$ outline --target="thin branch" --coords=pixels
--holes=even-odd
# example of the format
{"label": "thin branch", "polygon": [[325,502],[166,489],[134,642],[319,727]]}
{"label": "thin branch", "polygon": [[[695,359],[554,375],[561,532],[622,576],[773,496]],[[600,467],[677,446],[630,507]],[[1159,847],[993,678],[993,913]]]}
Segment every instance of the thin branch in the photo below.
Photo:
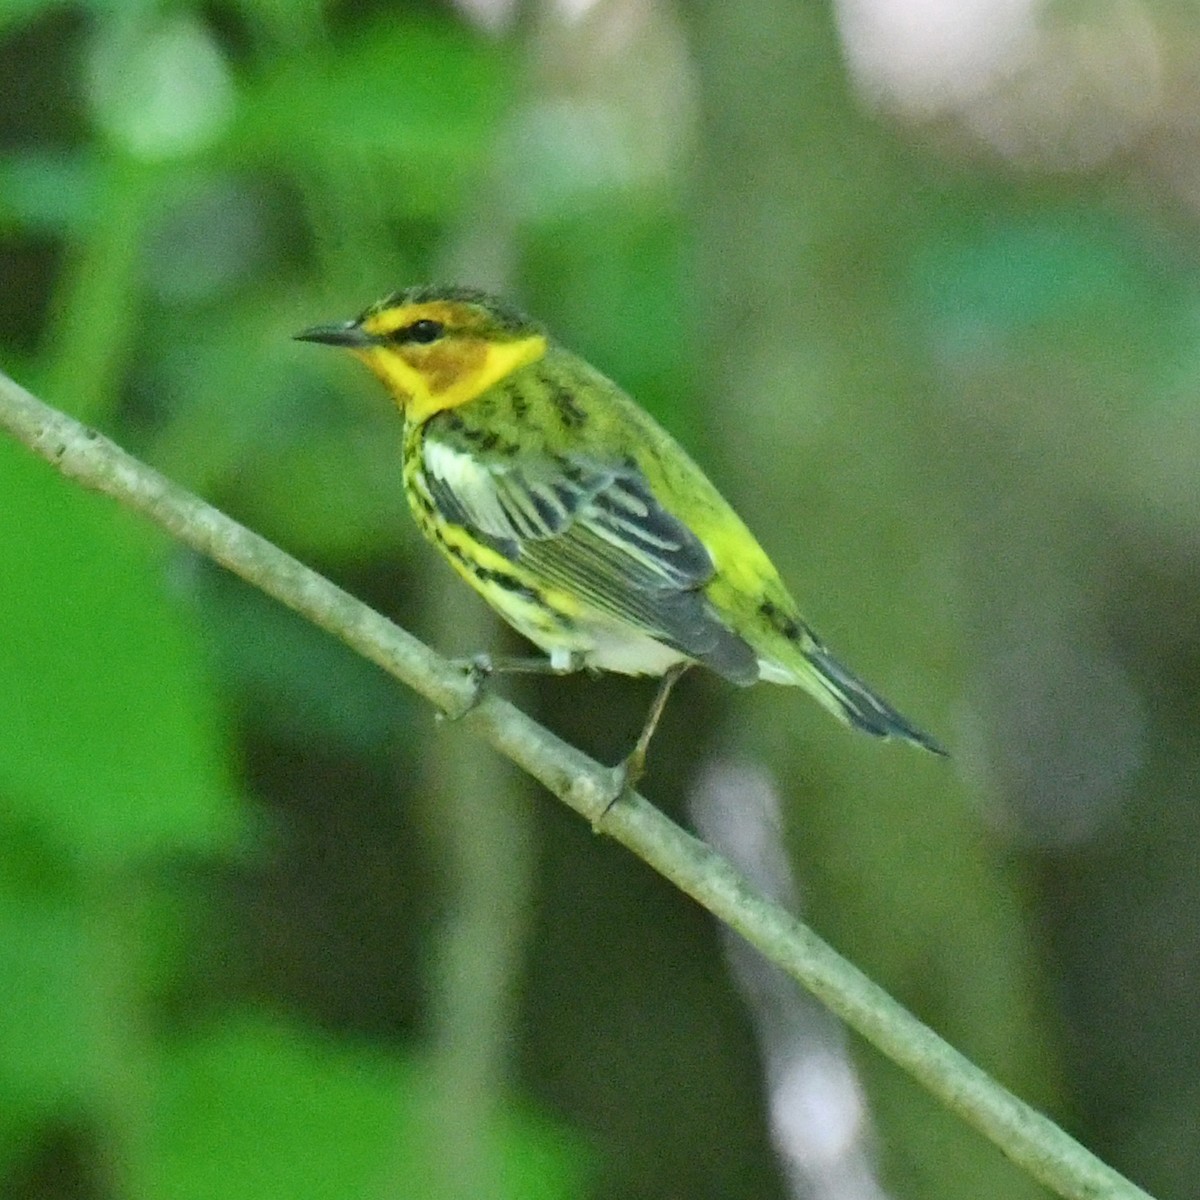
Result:
{"label": "thin branch", "polygon": [[183,543],[201,552],[326,629],[484,739],[601,830],[624,845],[728,925],[819,998],[839,1016],[1049,1189],[1071,1200],[1149,1200],[1148,1195],[1090,1153],[1055,1124],[1010,1093],[933,1032],[795,918],[757,892],[728,862],[667,818],[640,796],[629,795],[605,814],[613,774],[556,737],[505,701],[489,693],[472,709],[473,688],[458,669],[416,639],[288,555],[122,451],[109,440],[46,405],[0,373],[0,425],[68,477],[150,517]]}

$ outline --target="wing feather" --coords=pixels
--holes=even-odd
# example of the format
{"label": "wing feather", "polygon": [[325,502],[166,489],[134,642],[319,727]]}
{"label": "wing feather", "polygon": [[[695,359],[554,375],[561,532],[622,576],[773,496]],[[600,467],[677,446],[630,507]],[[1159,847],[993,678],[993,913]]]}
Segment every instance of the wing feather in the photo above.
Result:
{"label": "wing feather", "polygon": [[426,481],[445,518],[479,535],[542,580],[577,595],[591,608],[704,662],[731,679],[745,683],[758,678],[757,655],[713,611],[702,591],[715,571],[710,554],[689,528],[660,505],[636,463],[602,464],[580,456],[557,458],[546,455],[532,461],[482,457],[427,435],[423,451]]}

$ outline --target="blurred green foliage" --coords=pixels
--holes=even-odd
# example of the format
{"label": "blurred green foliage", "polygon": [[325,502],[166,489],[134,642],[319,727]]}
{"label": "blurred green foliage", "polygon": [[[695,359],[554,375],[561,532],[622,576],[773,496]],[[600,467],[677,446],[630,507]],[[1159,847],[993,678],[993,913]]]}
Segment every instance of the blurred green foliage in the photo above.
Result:
{"label": "blurred green foliage", "polygon": [[[236,730],[259,721],[283,760],[318,742],[330,758],[385,755],[402,729],[429,718],[349,654],[33,463],[13,445],[0,446],[0,510],[21,517],[3,522],[0,779],[4,851],[0,882],[0,1170],[4,1194],[53,1196],[78,1147],[88,1195],[175,1196],[436,1195],[444,1132],[433,1127],[436,1072],[411,1038],[354,1051],[302,1022],[263,1015],[289,996],[265,989],[271,969],[228,947],[226,901],[198,900],[217,865],[233,897],[269,873],[260,855],[287,824],[248,819],[244,756]],[[14,102],[5,119],[0,184],[7,366],[308,556],[344,566],[406,552],[393,449],[397,431],[342,403],[297,365],[287,334],[320,311],[340,278],[358,302],[418,269],[395,258],[396,276],[366,269],[387,237],[425,251],[481,174],[515,79],[512,54],[437,11],[380,17],[333,38],[315,9],[305,23],[265,6],[213,13],[30,5],[0,47]],[[580,1139],[515,1097],[494,1106],[491,1195],[573,1195],[583,1168]],[[385,864],[383,890],[413,886]],[[19,102],[50,87],[53,105]]]}
{"label": "blurred green foliage", "polygon": [[[1197,266],[1194,213],[1144,174],[1024,172],[866,114],[850,88],[830,13],[817,6],[606,2],[572,23],[537,5],[500,39],[439,4],[60,4],[28,0],[0,11],[0,352],[4,369],[454,654],[505,638],[415,541],[399,490],[396,416],[348,365],[290,342],[295,329],[349,316],[392,288],[438,276],[505,288],[635,394],[687,443],[738,504],[834,648],[955,749],[950,768],[840,731],[799,696],[688,678],[656,744],[648,794],[681,813],[701,759],[737,755],[769,764],[783,796],[788,840],[815,924],[954,1042],[1163,1197],[1188,1195],[1200,1157],[1197,733]],[[275,606],[0,442],[0,1193],[18,1198],[433,1196],[770,1198],[787,1192],[767,1127],[760,1048],[709,923],[647,870],[535,795],[365,664]],[[887,1065],[861,1054],[886,1183],[897,1197],[1029,1196],[1036,1188]],[[647,689],[628,680],[561,679],[522,698],[583,749],[615,761],[640,723]]]}

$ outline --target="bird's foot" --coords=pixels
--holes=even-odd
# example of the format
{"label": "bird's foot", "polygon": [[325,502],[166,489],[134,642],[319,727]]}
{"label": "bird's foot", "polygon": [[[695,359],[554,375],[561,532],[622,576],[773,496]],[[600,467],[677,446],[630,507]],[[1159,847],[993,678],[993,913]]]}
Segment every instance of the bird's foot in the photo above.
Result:
{"label": "bird's foot", "polygon": [[473,686],[473,694],[457,712],[446,715],[448,719],[458,720],[477,707],[487,692],[487,682],[494,676],[500,674],[543,675],[561,675],[570,674],[585,668],[582,653],[574,652],[562,657],[498,657],[484,651],[470,656],[451,660],[453,665],[463,671]]}
{"label": "bird's foot", "polygon": [[638,745],[627,757],[608,771],[608,786],[602,795],[603,806],[592,820],[592,831],[600,834],[605,819],[617,803],[628,793],[633,791],[644,776],[646,763],[646,747]]}
{"label": "bird's foot", "polygon": [[452,665],[461,670],[471,686],[471,693],[461,707],[453,713],[448,712],[441,714],[445,719],[457,721],[475,709],[481,702],[487,691],[487,682],[496,671],[496,666],[490,654],[483,652],[468,657],[452,660]]}

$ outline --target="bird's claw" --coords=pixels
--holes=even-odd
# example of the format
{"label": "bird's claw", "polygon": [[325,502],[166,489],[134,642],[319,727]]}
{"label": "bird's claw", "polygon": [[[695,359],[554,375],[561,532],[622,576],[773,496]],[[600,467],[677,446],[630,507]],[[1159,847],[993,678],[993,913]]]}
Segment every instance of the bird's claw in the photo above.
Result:
{"label": "bird's claw", "polygon": [[496,667],[492,655],[486,652],[479,652],[467,658],[455,660],[455,665],[459,666],[466,674],[477,682],[481,682],[495,673]]}
{"label": "bird's claw", "polygon": [[486,692],[486,684],[495,671],[495,666],[491,655],[485,652],[481,652],[466,658],[452,660],[454,666],[462,671],[472,687],[472,693],[457,712],[442,714],[446,720],[458,720],[465,716],[480,704]]}
{"label": "bird's claw", "polygon": [[597,833],[602,832],[603,823],[614,806],[629,792],[633,791],[644,775],[646,754],[639,746],[625,759],[609,770],[610,786],[602,808],[592,821],[593,832]]}

